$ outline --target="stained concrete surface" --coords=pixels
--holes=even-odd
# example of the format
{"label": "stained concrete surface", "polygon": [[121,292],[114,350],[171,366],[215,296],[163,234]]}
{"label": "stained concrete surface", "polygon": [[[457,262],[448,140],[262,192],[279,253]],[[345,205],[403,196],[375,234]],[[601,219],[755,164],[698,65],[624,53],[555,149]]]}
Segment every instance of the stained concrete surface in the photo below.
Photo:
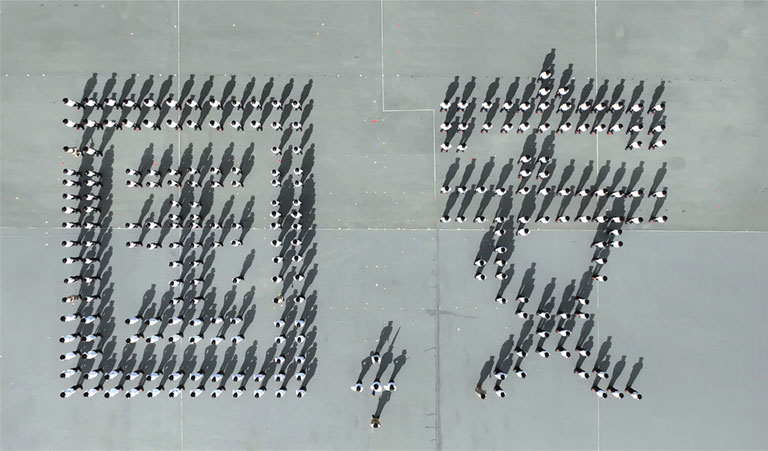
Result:
{"label": "stained concrete surface", "polygon": [[[758,143],[764,138],[766,60],[760,52],[768,6],[765,2],[188,2],[4,2],[0,3],[0,168],[1,448],[5,449],[764,449],[768,442],[762,419],[766,417],[765,353],[768,342],[760,321],[765,312],[767,268],[765,158]],[[310,82],[311,165],[315,194],[316,272],[308,291],[316,294],[316,368],[305,399],[294,398],[295,380],[288,383],[289,397],[276,400],[272,381],[266,398],[253,399],[251,380],[245,397],[233,400],[228,391],[220,398],[58,398],[72,379],[60,380],[58,354],[70,349],[56,340],[73,329],[56,318],[73,310],[58,301],[68,290],[60,281],[73,272],[59,261],[71,254],[57,244],[78,234],[61,228],[61,169],[79,164],[59,149],[78,144],[82,133],[62,127],[61,118],[76,115],[60,103],[61,96],[78,97],[95,72],[99,94],[114,72],[118,96],[126,80],[137,73],[133,94],[153,75],[153,94],[173,74],[172,94],[194,74],[193,95],[214,75],[211,94],[219,97],[233,74],[238,97],[252,79],[256,97],[272,76],[274,96],[293,78],[295,96]],[[283,308],[273,305],[272,262],[269,171],[280,164],[268,150],[281,139],[274,131],[216,132],[206,126],[202,131],[117,131],[107,143],[113,176],[108,274],[110,345],[117,360],[126,357],[205,361],[265,364]],[[557,161],[551,184],[576,185],[588,166],[587,187],[602,176],[604,185],[650,187],[658,178],[670,194],[658,208],[669,222],[625,227],[623,248],[613,250],[603,271],[609,282],[585,284],[595,224],[534,224],[531,236],[513,238],[503,295],[512,300],[523,283],[532,286],[528,313],[552,296],[556,306],[587,286],[594,318],[587,330],[580,319],[565,346],[572,348],[583,332],[592,337],[593,355],[581,365],[590,370],[602,346],[619,389],[632,377],[644,400],[597,399],[572,371],[575,363],[554,353],[554,335],[544,345],[553,355],[545,360],[531,351],[520,363],[529,377],[504,381],[505,400],[492,396],[492,380],[482,381],[490,397],[481,402],[472,391],[489,356],[496,357],[511,333],[516,343],[530,326],[513,314],[517,306],[495,304],[500,285],[489,266],[485,283],[474,280],[472,263],[489,225],[470,223],[483,197],[477,194],[467,208],[467,224],[437,222],[449,197],[437,192],[452,164],[460,157],[453,187],[476,158],[468,185],[476,184],[485,165],[495,157],[486,185],[497,184],[505,164],[514,159],[506,184],[517,187],[518,157],[528,149],[550,153]],[[166,265],[179,254],[171,250],[126,249],[123,243],[140,235],[121,226],[137,220],[143,207],[157,216],[172,189],[140,190],[126,188],[124,168],[139,166],[150,145],[153,163],[169,157],[174,168],[189,153],[194,166],[208,152],[216,165],[230,152],[235,165],[253,154],[253,168],[241,188],[218,188],[209,211],[216,217],[226,210],[238,216],[251,204],[255,218],[242,247],[215,249],[209,293],[215,308],[256,309],[240,345],[125,346],[124,339],[137,330],[122,321],[137,312],[153,283],[158,303],[175,272]],[[591,77],[597,88],[607,81],[607,98],[623,78],[626,99],[642,79],[646,103],[663,80],[668,146],[658,151],[625,152],[626,135],[499,135],[500,113],[490,134],[480,135],[481,113],[465,154],[439,154],[439,103],[456,75],[460,93],[473,75],[477,84],[471,96],[481,98],[498,76],[501,101],[515,77],[520,77],[517,98],[554,48],[555,79],[571,64],[577,95]],[[397,389],[381,410],[382,430],[372,431],[367,422],[382,401],[348,390],[388,322],[398,331],[391,352],[408,356],[397,376]],[[582,201],[556,198],[547,210],[576,216]],[[231,284],[253,249],[255,257],[241,285]],[[645,198],[636,211],[647,219],[657,204]],[[501,200],[492,198],[483,213],[492,218]],[[515,216],[526,200],[515,194],[510,215]],[[584,208],[592,216],[595,199]],[[376,367],[363,380],[372,383]]]}

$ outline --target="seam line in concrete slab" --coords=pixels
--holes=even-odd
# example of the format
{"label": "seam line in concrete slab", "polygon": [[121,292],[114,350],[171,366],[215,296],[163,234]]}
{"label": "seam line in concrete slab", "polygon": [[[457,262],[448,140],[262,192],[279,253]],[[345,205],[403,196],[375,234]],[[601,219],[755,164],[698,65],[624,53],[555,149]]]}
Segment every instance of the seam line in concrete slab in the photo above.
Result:
{"label": "seam line in concrete slab", "polygon": [[[182,77],[181,72],[181,60],[180,37],[181,24],[180,23],[180,4],[181,0],[177,0],[177,80],[176,85],[177,91],[176,95],[177,95],[176,101],[180,101],[181,85],[181,81]],[[183,451],[184,447],[184,424],[183,417],[184,413],[183,404],[183,392],[179,403],[180,413],[180,449]],[[182,148],[181,139],[181,133],[177,130],[177,155],[180,162],[182,157],[181,146]],[[179,240],[181,240],[182,234],[180,229],[179,232]],[[181,196],[181,188],[178,188],[178,195]]]}
{"label": "seam line in concrete slab", "polygon": [[442,450],[442,444],[440,406],[440,392],[441,388],[440,369],[440,313],[441,303],[440,280],[440,245],[439,232],[440,230],[438,220],[440,210],[437,200],[436,152],[435,117],[435,110],[432,108],[432,123],[433,139],[432,143],[433,169],[433,201],[435,208],[434,219],[435,217],[435,288],[435,353],[436,400],[436,450]]}
{"label": "seam line in concrete slab", "polygon": [[[436,394],[436,450],[442,450],[442,444],[440,406],[440,392],[441,388],[440,369],[440,311],[441,303],[440,280],[440,251],[439,224],[437,219],[435,219],[435,313],[435,338]],[[439,217],[439,206],[437,200],[436,153],[435,118],[435,110],[432,108],[432,120],[433,140],[432,144],[433,168],[433,200],[435,208],[434,219]]]}
{"label": "seam line in concrete slab", "polygon": [[[597,0],[594,0],[594,48],[595,70],[595,81],[599,86],[598,73],[598,22]],[[599,284],[597,284],[596,291],[597,311],[596,332],[598,345],[600,342],[600,293]],[[597,408],[597,422],[596,426],[597,430],[597,450],[600,451],[600,398],[596,398]],[[595,134],[596,154],[595,164],[599,166],[599,133]],[[592,125],[597,126],[597,124]]]}
{"label": "seam line in concrete slab", "polygon": [[[596,311],[597,311],[596,332],[597,339],[596,343],[599,345],[601,341],[599,325],[600,309],[600,287],[598,282],[596,289],[596,304],[597,302]],[[601,399],[598,397],[595,401],[597,404],[597,450],[600,451],[600,403]],[[597,383],[597,380],[594,382]]]}
{"label": "seam line in concrete slab", "polygon": [[383,18],[384,14],[383,9],[383,0],[380,0],[380,22],[381,44],[381,98],[382,110],[385,111],[384,96],[384,23]]}
{"label": "seam line in concrete slab", "polygon": [[[598,75],[598,39],[597,16],[597,0],[594,0],[594,37],[595,35],[594,43],[595,75],[595,83],[599,84]],[[596,145],[596,157],[595,164],[599,166],[599,133],[595,133]]]}
{"label": "seam line in concrete slab", "polygon": [[[344,227],[317,227],[313,230],[322,231],[428,231],[455,232],[487,232],[487,229],[456,229],[434,228],[430,227],[422,228],[366,228]],[[633,233],[719,233],[742,234],[763,234],[768,233],[768,231],[750,230],[680,230],[676,229],[660,230],[630,230]],[[0,227],[0,231],[25,230],[47,230],[56,231],[71,230],[60,227]],[[534,229],[533,231],[537,233],[566,232],[587,232],[594,233],[594,229]],[[122,227],[110,227],[110,230],[116,231],[129,230],[139,230]],[[264,228],[251,228],[250,231],[261,230],[269,230]]]}
{"label": "seam line in concrete slab", "polygon": [[381,43],[381,98],[382,112],[432,112],[432,120],[431,127],[433,131],[432,149],[433,165],[433,200],[435,211],[435,319],[435,398],[435,449],[439,450],[442,449],[441,423],[440,412],[440,296],[439,257],[439,230],[437,221],[439,210],[437,199],[436,152],[435,117],[435,109],[427,109],[388,110],[385,108],[384,77],[384,0],[380,0],[380,21]]}

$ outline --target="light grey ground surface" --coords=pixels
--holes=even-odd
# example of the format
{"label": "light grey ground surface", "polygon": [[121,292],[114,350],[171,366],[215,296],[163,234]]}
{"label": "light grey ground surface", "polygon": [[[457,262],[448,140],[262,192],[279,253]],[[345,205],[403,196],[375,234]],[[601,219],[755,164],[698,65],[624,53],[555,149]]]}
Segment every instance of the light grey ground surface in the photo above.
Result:
{"label": "light grey ground surface", "polygon": [[[766,2],[117,2],[1,2],[0,7],[1,235],[1,448],[11,449],[765,449],[768,445],[765,371],[768,226],[764,151],[766,111]],[[193,95],[210,75],[217,98],[233,73],[238,97],[255,76],[254,95],[274,76],[274,96],[294,77],[294,97],[312,79],[311,140],[314,147],[316,273],[307,293],[316,292],[316,368],[304,400],[293,397],[297,382],[288,383],[289,397],[276,400],[272,381],[265,398],[253,399],[251,380],[245,397],[233,400],[228,391],[220,398],[92,399],[57,396],[75,379],[59,380],[59,354],[73,347],[57,340],[74,329],[56,318],[73,310],[57,301],[69,291],[60,281],[73,272],[59,261],[71,253],[57,244],[78,234],[61,228],[61,168],[80,164],[60,151],[63,144],[77,145],[82,133],[61,126],[62,117],[79,118],[59,100],[80,97],[86,81],[96,72],[99,94],[114,71],[118,96],[129,74],[137,74],[134,94],[153,73],[152,94],[174,73],[173,93],[194,73]],[[602,345],[622,389],[633,372],[643,401],[595,398],[586,382],[572,374],[576,358],[527,356],[521,364],[529,376],[503,382],[508,397],[480,400],[472,393],[484,364],[512,334],[517,344],[528,325],[514,315],[516,306],[493,303],[500,285],[487,267],[485,283],[473,280],[473,262],[488,225],[437,223],[448,198],[436,192],[457,155],[437,153],[440,100],[457,74],[460,93],[471,76],[476,76],[478,104],[495,77],[500,77],[497,98],[520,76],[517,98],[554,47],[556,78],[572,63],[577,95],[589,77],[608,82],[607,99],[622,78],[626,99],[642,79],[646,103],[663,79],[668,145],[662,151],[623,152],[627,136],[564,135],[553,138],[498,134],[500,113],[490,134],[479,134],[482,113],[451,184],[455,186],[472,158],[478,159],[468,185],[473,185],[491,156],[496,162],[486,184],[495,184],[508,159],[518,160],[525,142],[556,157],[553,185],[573,159],[572,186],[592,162],[587,187],[610,160],[601,184],[622,187],[636,174],[636,186],[648,189],[659,175],[670,194],[659,210],[670,218],[668,224],[627,227],[603,272],[610,280],[590,290],[591,329],[584,330],[580,319],[565,346],[572,349],[580,335],[591,336],[594,354],[581,365],[590,370]],[[267,149],[280,140],[273,130],[218,133],[207,127],[202,131],[119,131],[112,136],[114,178],[110,262],[102,268],[113,285],[105,314],[116,358],[195,359],[197,365],[215,355],[217,367],[236,358],[236,369],[254,355],[256,369],[264,365],[282,309],[274,306],[269,221],[269,170],[278,164]],[[217,248],[209,294],[218,310],[225,304],[254,313],[244,341],[236,346],[125,346],[124,339],[137,329],[122,322],[141,308],[144,293],[155,283],[158,303],[176,272],[166,266],[176,252],[126,249],[123,244],[139,234],[120,225],[136,220],[151,190],[126,189],[124,168],[137,166],[151,143],[155,163],[166,153],[177,167],[182,151],[190,147],[195,165],[209,144],[216,165],[230,144],[236,165],[253,142],[254,164],[243,189],[217,189],[211,210],[216,216],[234,194],[230,210],[239,216],[253,195],[254,223],[241,248]],[[550,224],[514,241],[505,296],[513,300],[528,269],[535,263],[529,313],[546,297],[568,300],[588,269],[595,224]],[[388,321],[398,333],[391,352],[408,356],[397,377],[398,387],[381,411],[382,430],[367,426],[378,400],[348,390]],[[252,249],[257,258],[233,294],[230,282]],[[159,188],[147,212],[158,214],[163,200],[176,189]],[[656,203],[644,199],[636,211],[647,219]],[[478,194],[466,210],[471,221],[481,200]],[[575,217],[581,201],[573,198],[565,212]],[[492,199],[484,214],[492,217],[500,201]],[[506,181],[511,186],[520,167],[516,162]],[[556,197],[546,213],[552,216],[562,200]],[[524,202],[514,195],[512,216]],[[544,346],[554,351],[554,336]]]}

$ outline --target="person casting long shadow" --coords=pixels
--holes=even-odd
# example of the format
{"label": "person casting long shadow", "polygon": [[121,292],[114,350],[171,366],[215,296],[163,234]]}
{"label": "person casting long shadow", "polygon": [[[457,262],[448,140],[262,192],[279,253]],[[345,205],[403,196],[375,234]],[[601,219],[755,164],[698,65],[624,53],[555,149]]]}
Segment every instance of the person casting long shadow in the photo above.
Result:
{"label": "person casting long shadow", "polygon": [[391,392],[385,392],[379,399],[375,413],[372,415],[371,426],[373,428],[380,428],[381,424],[380,417],[386,404],[388,403],[391,398]]}

